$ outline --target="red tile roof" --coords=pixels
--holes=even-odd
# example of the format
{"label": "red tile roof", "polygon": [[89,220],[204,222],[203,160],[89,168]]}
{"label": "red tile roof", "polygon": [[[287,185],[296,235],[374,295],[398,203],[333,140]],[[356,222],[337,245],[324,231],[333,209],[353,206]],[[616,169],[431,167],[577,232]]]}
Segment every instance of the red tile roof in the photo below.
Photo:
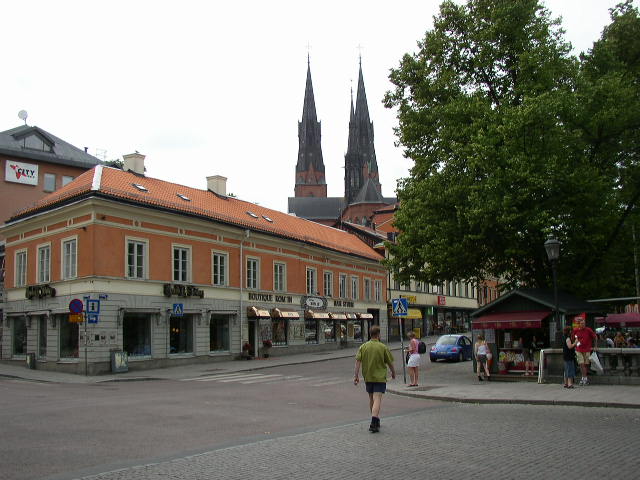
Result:
{"label": "red tile roof", "polygon": [[[207,190],[201,190],[104,166],[98,166],[82,174],[65,186],[41,199],[33,205],[16,213],[9,221],[16,220],[57,206],[77,198],[94,194],[150,207],[160,208],[176,212],[199,216],[245,228],[312,244],[340,252],[380,261],[383,257],[356,236],[349,233],[235,198],[219,196]],[[142,191],[133,184],[139,184],[147,190]],[[180,198],[178,194],[184,195],[189,201]]]}

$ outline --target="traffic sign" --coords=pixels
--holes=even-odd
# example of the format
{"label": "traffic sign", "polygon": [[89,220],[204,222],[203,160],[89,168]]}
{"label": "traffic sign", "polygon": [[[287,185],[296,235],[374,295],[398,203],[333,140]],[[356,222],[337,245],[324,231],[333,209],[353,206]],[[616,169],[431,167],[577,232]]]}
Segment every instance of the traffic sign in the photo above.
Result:
{"label": "traffic sign", "polygon": [[90,324],[97,324],[99,316],[96,314],[87,314],[87,323]]}
{"label": "traffic sign", "polygon": [[87,311],[88,313],[97,314],[100,312],[100,300],[93,299],[88,299],[87,302]]}
{"label": "traffic sign", "polygon": [[83,323],[84,319],[84,315],[80,313],[76,314],[77,313],[72,313],[70,314],[69,315],[69,319],[68,319],[70,323]]}
{"label": "traffic sign", "polygon": [[84,309],[83,302],[79,299],[73,299],[69,304],[69,311],[73,314],[79,314],[83,312],[83,307]]}
{"label": "traffic sign", "polygon": [[392,299],[392,310],[393,316],[406,316],[408,312],[408,300],[405,298],[399,298],[395,299]]}
{"label": "traffic sign", "polygon": [[178,304],[173,304],[172,315],[175,316],[181,317],[184,313],[184,307],[182,303],[176,303]]}

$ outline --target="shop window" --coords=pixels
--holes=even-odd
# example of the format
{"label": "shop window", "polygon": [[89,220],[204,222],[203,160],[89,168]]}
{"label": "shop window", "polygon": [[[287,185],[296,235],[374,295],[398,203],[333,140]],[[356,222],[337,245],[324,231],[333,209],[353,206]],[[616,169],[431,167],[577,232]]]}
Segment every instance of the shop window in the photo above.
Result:
{"label": "shop window", "polygon": [[59,341],[60,345],[60,358],[79,358],[79,324],[75,323],[69,322],[69,315],[59,315],[59,321],[60,326],[59,333],[60,337]]}
{"label": "shop window", "polygon": [[63,279],[71,279],[77,276],[77,239],[70,239],[62,242],[62,253],[63,257],[62,268],[62,273]]}
{"label": "shop window", "polygon": [[312,319],[305,319],[305,340],[307,344],[317,344],[319,336],[318,334],[319,330],[319,321]]}
{"label": "shop window", "polygon": [[25,317],[13,317],[13,355],[26,355],[27,351],[27,330],[26,321]]}
{"label": "shop window", "polygon": [[276,319],[272,319],[272,342],[274,346],[286,346],[288,339],[288,320],[280,318]]}
{"label": "shop window", "polygon": [[210,321],[210,343],[209,350],[213,352],[216,351],[230,351],[229,342],[230,342],[229,335],[229,315],[220,315],[212,314]]}
{"label": "shop window", "polygon": [[46,358],[47,346],[47,317],[43,315],[39,315],[37,324],[38,326],[38,357],[42,359]]}
{"label": "shop window", "polygon": [[151,315],[147,314],[125,314],[123,320],[123,350],[131,357],[151,356]]}
{"label": "shop window", "polygon": [[316,269],[312,268],[306,268],[306,290],[308,295],[313,295],[317,294],[317,274]]}
{"label": "shop window", "polygon": [[26,285],[27,267],[27,253],[26,249],[21,251],[16,252],[15,257],[15,283],[14,281],[16,287],[21,287]]}
{"label": "shop window", "polygon": [[51,250],[49,245],[45,245],[38,248],[38,283],[46,283],[50,282],[50,252]]}
{"label": "shop window", "polygon": [[227,273],[228,255],[221,253],[214,253],[212,258],[213,266],[212,264],[213,277],[212,281],[213,285],[221,286],[225,286],[227,281]]}
{"label": "shop window", "polygon": [[55,191],[56,185],[56,174],[46,173],[45,172],[44,177],[43,190],[46,192],[51,192]]}
{"label": "shop window", "polygon": [[328,320],[324,322],[323,326],[323,330],[324,338],[325,342],[336,342],[336,322]]}
{"label": "shop window", "polygon": [[355,342],[362,342],[363,340],[364,322],[363,320],[360,320],[353,322],[353,338]]}
{"label": "shop window", "polygon": [[281,292],[286,291],[286,263],[276,262],[274,264],[274,291]]}
{"label": "shop window", "polygon": [[331,272],[324,272],[323,277],[324,281],[323,286],[323,292],[325,297],[333,297],[333,273]]}
{"label": "shop window", "polygon": [[170,319],[170,354],[193,353],[193,320],[191,316],[185,316],[181,317],[171,316]]}
{"label": "shop window", "polygon": [[143,279],[146,278],[145,270],[146,264],[146,242],[134,240],[127,240],[127,278]]}

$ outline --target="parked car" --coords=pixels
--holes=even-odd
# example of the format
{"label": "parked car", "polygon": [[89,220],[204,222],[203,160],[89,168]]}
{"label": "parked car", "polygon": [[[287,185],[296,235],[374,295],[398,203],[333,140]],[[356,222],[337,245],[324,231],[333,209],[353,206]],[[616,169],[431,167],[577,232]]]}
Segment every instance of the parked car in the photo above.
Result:
{"label": "parked car", "polygon": [[454,334],[448,334],[439,337],[435,345],[432,346],[430,352],[430,359],[433,363],[440,359],[463,361],[472,359],[472,343],[470,339],[464,335]]}

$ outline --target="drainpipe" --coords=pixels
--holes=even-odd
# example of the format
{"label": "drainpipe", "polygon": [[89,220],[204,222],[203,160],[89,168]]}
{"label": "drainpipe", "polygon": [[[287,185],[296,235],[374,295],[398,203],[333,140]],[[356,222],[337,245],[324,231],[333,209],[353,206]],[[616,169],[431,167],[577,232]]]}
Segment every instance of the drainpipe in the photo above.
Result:
{"label": "drainpipe", "polygon": [[239,336],[240,340],[239,345],[239,351],[242,356],[243,340],[242,336],[243,326],[243,322],[242,318],[243,312],[243,244],[245,238],[249,238],[250,234],[250,230],[246,229],[244,232],[244,237],[241,237],[240,244],[240,267],[239,271],[240,285],[239,312],[240,325]]}

